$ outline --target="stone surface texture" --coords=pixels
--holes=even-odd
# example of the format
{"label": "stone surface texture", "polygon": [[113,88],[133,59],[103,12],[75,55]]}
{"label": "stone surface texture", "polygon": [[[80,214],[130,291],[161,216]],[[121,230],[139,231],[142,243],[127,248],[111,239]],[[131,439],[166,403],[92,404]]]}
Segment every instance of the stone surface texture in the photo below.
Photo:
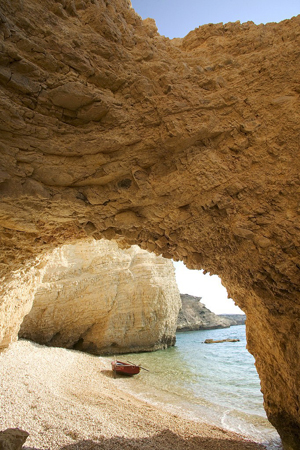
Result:
{"label": "stone surface texture", "polygon": [[186,294],[180,294],[182,305],[178,315],[177,326],[177,331],[189,331],[205,329],[223,328],[230,327],[231,323],[230,321],[217,315],[212,312],[201,302],[201,298]]}
{"label": "stone surface texture", "polygon": [[75,245],[66,245],[55,250],[49,259],[44,271],[43,277],[34,297],[33,306],[21,325],[19,336],[46,345],[77,349],[96,354],[114,354],[157,350],[174,345],[177,317],[181,302],[172,262],[141,249],[137,246],[122,250],[118,246],[116,242],[104,240],[96,241],[82,241]]}
{"label": "stone surface texture", "polygon": [[[17,276],[23,277],[41,254],[62,244],[88,236],[122,239],[167,257],[182,260],[191,268],[200,268],[220,276],[229,294],[247,315],[248,350],[254,355],[261,382],[267,416],[278,430],[287,449],[298,449],[300,440],[300,343],[299,176],[300,172],[299,141],[300,128],[299,85],[300,16],[275,24],[232,23],[200,26],[182,39],[170,40],[159,35],[152,19],[143,20],[132,10],[129,0],[14,0],[2,0],[0,6],[0,119],[1,199],[0,206],[2,291],[9,297]],[[18,303],[12,295],[12,308],[23,308],[24,299]],[[7,312],[7,302],[1,309],[1,316]]]}
{"label": "stone surface texture", "polygon": [[24,443],[29,435],[29,433],[23,430],[16,428],[9,428],[3,431],[0,431],[0,450],[21,450]]}

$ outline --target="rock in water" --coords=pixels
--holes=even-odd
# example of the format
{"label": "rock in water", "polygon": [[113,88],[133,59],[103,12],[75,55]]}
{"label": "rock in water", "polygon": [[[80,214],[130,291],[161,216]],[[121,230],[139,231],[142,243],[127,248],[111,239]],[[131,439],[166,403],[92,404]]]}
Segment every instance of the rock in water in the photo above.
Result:
{"label": "rock in water", "polygon": [[228,339],[219,340],[207,339],[203,342],[207,344],[215,343],[232,342],[238,342],[241,340],[237,339],[233,339],[227,338]]}
{"label": "rock in water", "polygon": [[75,245],[67,245],[54,251],[47,264],[42,281],[36,293],[32,309],[24,319],[18,336],[30,339],[41,344],[77,349],[96,354],[107,354],[155,350],[174,345],[175,341],[176,322],[180,305],[180,298],[177,286],[172,262],[143,250],[136,246],[123,250],[113,241],[99,240],[101,241],[83,241]]}

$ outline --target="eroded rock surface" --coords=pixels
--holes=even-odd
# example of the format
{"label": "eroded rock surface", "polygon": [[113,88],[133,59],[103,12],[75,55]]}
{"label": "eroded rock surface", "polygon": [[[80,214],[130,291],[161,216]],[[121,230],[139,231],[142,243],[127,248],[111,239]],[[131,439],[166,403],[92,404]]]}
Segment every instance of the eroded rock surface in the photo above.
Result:
{"label": "eroded rock surface", "polygon": [[20,331],[19,336],[42,344],[77,349],[96,354],[113,354],[155,350],[174,345],[177,317],[181,302],[172,262],[143,250],[136,246],[122,250],[114,241],[99,241],[81,242],[75,245],[66,245],[54,251],[48,262],[41,282],[36,291],[31,311],[24,319]]}
{"label": "eroded rock surface", "polygon": [[201,302],[201,298],[193,296],[186,294],[180,294],[182,305],[178,315],[177,326],[177,331],[189,331],[205,329],[223,328],[230,327],[231,323],[230,321],[217,315],[212,312]]}
{"label": "eroded rock surface", "polygon": [[0,431],[0,449],[3,450],[21,450],[24,443],[29,435],[29,433],[23,430],[16,428],[9,428],[3,431]]}
{"label": "eroded rock surface", "polygon": [[[1,200],[0,205],[2,290],[8,299],[1,306],[1,316],[5,315],[9,304],[12,309],[24,308],[24,299],[17,303],[11,291],[40,254],[63,243],[88,236],[114,238],[122,237],[130,244],[137,244],[164,256],[182,260],[191,268],[201,268],[220,276],[230,296],[247,314],[247,337],[249,351],[254,355],[262,386],[267,415],[281,435],[286,449],[299,449],[300,436],[299,401],[300,314],[299,307],[300,263],[299,258],[299,135],[300,131],[299,84],[300,16],[277,24],[258,25],[234,23],[202,26],[181,39],[172,40],[159,36],[153,20],[142,21],[131,8],[128,0],[68,0],[56,2],[48,0],[2,0],[0,7],[0,98]],[[1,319],[2,329],[8,325]]]}

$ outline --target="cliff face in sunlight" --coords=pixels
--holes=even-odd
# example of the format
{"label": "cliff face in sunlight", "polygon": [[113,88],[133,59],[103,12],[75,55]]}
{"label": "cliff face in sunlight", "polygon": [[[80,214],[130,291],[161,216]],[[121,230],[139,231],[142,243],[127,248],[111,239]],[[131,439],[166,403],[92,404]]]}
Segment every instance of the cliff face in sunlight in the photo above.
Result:
{"label": "cliff face in sunlight", "polygon": [[75,245],[66,245],[54,251],[45,268],[42,280],[34,296],[33,307],[22,323],[19,336],[46,345],[73,348],[96,354],[112,354],[155,350],[174,345],[178,311],[181,303],[172,262],[143,250],[136,246],[121,251],[115,241],[100,241],[83,241]]}
{"label": "cliff face in sunlight", "polygon": [[230,327],[231,321],[221,317],[215,314],[205,307],[205,305],[201,302],[201,298],[193,296],[186,294],[180,294],[182,305],[181,309],[180,309],[177,321],[177,331],[191,331],[195,330],[206,329],[223,328]]}
{"label": "cliff face in sunlight", "polygon": [[[189,268],[203,269],[220,276],[230,296],[247,314],[248,349],[254,355],[261,382],[267,414],[280,433],[286,449],[297,449],[300,440],[299,397],[300,368],[299,325],[300,246],[299,229],[299,136],[300,132],[299,75],[300,16],[275,24],[259,25],[234,23],[202,26],[191,32],[183,39],[170,40],[159,35],[153,20],[142,21],[126,0],[67,0],[55,2],[48,0],[2,0],[0,6],[0,189],[1,271],[0,336],[2,349],[14,338],[23,316],[30,308],[32,295],[35,289],[33,271],[43,271],[43,256],[56,247],[88,237],[116,239],[186,263]],[[11,327],[13,314],[18,314],[19,323]]]}

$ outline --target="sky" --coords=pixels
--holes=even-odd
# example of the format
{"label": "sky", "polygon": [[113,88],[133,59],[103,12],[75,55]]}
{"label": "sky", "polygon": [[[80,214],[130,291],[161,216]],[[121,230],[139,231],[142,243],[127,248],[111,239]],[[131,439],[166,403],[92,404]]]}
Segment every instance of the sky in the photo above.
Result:
{"label": "sky", "polygon": [[148,17],[155,19],[158,30],[160,34],[170,38],[177,37],[183,37],[190,31],[204,24],[213,23],[221,23],[234,22],[238,20],[242,23],[248,21],[252,21],[256,24],[271,22],[278,22],[300,14],[300,0],[216,0],[212,1],[194,0],[131,0],[132,5],[136,12],[144,19]]}
{"label": "sky", "polygon": [[[160,34],[170,38],[183,37],[190,31],[202,25],[210,23],[221,23],[234,22],[238,20],[242,23],[252,21],[256,24],[271,22],[279,22],[300,14],[300,0],[216,0],[212,2],[208,0],[131,0],[133,8],[144,19],[149,17],[155,19]],[[227,298],[227,290],[222,286],[220,278],[215,275],[211,276],[208,274],[204,275],[202,271],[189,270],[181,263],[174,263],[177,282],[180,292],[202,297],[202,301],[208,309],[218,314],[225,313],[242,313],[232,300]]]}

